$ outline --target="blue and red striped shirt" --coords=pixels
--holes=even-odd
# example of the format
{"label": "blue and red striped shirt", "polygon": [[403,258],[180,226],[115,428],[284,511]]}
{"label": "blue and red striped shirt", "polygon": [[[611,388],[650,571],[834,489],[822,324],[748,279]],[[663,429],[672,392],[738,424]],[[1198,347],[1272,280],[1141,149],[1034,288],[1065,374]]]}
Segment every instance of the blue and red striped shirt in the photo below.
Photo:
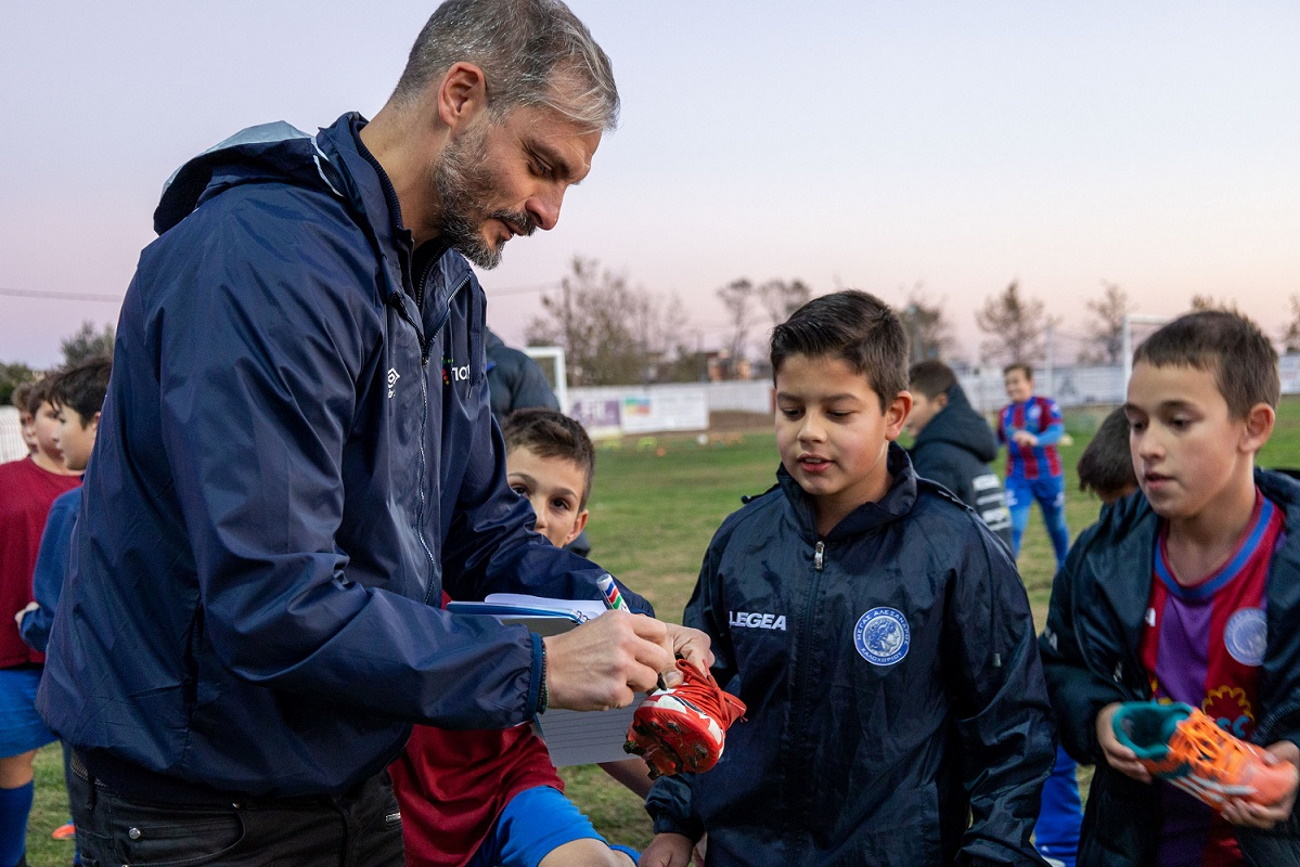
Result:
{"label": "blue and red striped shirt", "polygon": [[[1031,480],[1043,477],[1059,477],[1062,473],[1062,466],[1056,444],[1064,433],[1063,417],[1059,405],[1051,397],[1031,396],[1027,401],[1007,405],[999,412],[998,440],[1007,445],[1007,477],[1018,477]],[[1023,429],[1039,438],[1036,446],[1020,445],[1014,442],[1013,435]]]}

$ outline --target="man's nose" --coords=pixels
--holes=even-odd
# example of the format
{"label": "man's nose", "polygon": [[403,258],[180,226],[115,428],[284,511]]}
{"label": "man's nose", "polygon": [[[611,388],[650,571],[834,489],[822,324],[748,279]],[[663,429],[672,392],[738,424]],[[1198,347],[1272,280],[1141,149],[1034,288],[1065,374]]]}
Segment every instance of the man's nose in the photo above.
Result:
{"label": "man's nose", "polygon": [[539,229],[549,231],[557,225],[560,214],[564,192],[564,188],[548,188],[529,198],[526,209]]}

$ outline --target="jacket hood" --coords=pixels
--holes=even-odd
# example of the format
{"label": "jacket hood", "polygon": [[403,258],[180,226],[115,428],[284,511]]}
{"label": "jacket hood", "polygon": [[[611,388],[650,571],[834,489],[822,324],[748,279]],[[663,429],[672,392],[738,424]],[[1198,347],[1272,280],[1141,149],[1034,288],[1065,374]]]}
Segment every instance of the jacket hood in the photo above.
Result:
{"label": "jacket hood", "polygon": [[[345,181],[314,137],[281,120],[244,129],[186,162],[165,183],[160,202],[154,213],[154,229],[160,235],[173,227],[204,202],[232,187],[252,183],[284,183],[296,186],[321,187],[344,199]],[[340,118],[331,129],[348,126],[357,130],[366,123],[358,114],[347,114]]]}
{"label": "jacket hood", "polygon": [[968,451],[983,463],[989,463],[997,457],[999,447],[995,435],[987,422],[970,404],[960,384],[954,384],[945,392],[948,402],[944,410],[936,414],[917,436],[914,448],[919,449],[931,443],[945,442]]}

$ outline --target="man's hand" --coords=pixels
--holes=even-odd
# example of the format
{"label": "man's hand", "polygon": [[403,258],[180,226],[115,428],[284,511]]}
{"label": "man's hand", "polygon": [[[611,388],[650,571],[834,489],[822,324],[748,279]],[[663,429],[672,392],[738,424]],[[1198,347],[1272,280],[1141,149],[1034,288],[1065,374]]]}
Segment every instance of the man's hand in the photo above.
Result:
{"label": "man's hand", "polygon": [[1026,430],[1017,430],[1012,436],[1013,442],[1018,445],[1032,447],[1038,445],[1038,437]]}
{"label": "man's hand", "polygon": [[651,842],[642,853],[638,867],[685,867],[690,862],[692,846],[690,839],[683,835],[672,833],[660,833],[655,835]]}
{"label": "man's hand", "polygon": [[670,625],[646,616],[620,611],[609,611],[599,617],[561,634],[542,638],[547,652],[546,678],[549,706],[577,710],[602,710],[630,705],[638,692],[647,692],[656,686],[660,673],[674,668],[674,643],[669,636]]}
{"label": "man's hand", "polygon": [[21,629],[23,619],[27,613],[37,610],[40,607],[38,602],[32,601],[27,604],[24,608],[18,611],[15,615],[15,621],[19,629]]}
{"label": "man's hand", "polygon": [[1111,720],[1122,704],[1117,702],[1105,706],[1098,714],[1095,725],[1099,745],[1108,764],[1118,771],[1132,778],[1145,783],[1151,783],[1153,778],[1145,766],[1139,762],[1135,753],[1129,748],[1122,745],[1115,736]]}
{"label": "man's hand", "polygon": [[[1279,800],[1272,804],[1263,805],[1237,798],[1230,798],[1220,812],[1223,817],[1232,824],[1263,829],[1268,829],[1290,817],[1296,798],[1296,788],[1294,784]],[[1273,765],[1289,763],[1300,768],[1300,750],[1295,743],[1288,741],[1281,741],[1268,746],[1263,753],[1266,764]]]}

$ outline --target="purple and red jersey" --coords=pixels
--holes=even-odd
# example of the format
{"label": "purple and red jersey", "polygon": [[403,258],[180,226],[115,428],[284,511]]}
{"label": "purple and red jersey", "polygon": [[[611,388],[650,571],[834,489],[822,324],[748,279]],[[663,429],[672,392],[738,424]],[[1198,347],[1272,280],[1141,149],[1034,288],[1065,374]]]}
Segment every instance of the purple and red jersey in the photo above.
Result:
{"label": "purple and red jersey", "polygon": [[[1027,401],[1007,405],[999,412],[998,440],[1007,445],[1007,478],[1015,476],[1029,480],[1045,477],[1058,477],[1062,475],[1062,466],[1056,445],[1064,431],[1063,417],[1058,403],[1049,397],[1031,396]],[[1014,432],[1025,430],[1040,438],[1037,446],[1017,445],[1013,439]]]}
{"label": "purple and red jersey", "polygon": [[[1240,738],[1249,739],[1258,722],[1258,682],[1267,642],[1266,587],[1271,556],[1285,536],[1282,512],[1257,492],[1254,513],[1233,553],[1222,567],[1192,586],[1182,585],[1176,580],[1167,555],[1167,524],[1162,527],[1156,545],[1153,579],[1141,645],[1142,662],[1150,675],[1153,699],[1163,702],[1183,702],[1201,709],[1227,731]],[[1208,806],[1175,787],[1159,786],[1163,818],[1157,863],[1161,867],[1192,865],[1219,867],[1244,864],[1232,826]]]}

